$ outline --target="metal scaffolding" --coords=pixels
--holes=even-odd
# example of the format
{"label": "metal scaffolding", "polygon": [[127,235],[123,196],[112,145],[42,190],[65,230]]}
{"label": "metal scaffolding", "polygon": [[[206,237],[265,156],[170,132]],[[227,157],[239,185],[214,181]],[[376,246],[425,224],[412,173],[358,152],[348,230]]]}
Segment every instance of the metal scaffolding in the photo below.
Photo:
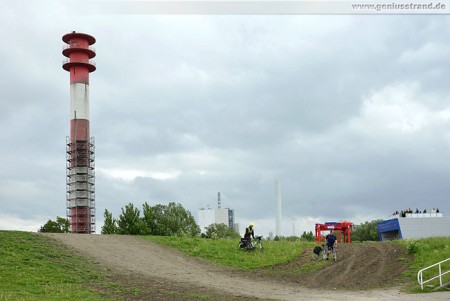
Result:
{"label": "metal scaffolding", "polygon": [[70,137],[66,137],[66,199],[67,217],[70,222],[70,233],[84,233],[86,234],[95,233],[95,142],[92,136],[89,141],[71,141]]}

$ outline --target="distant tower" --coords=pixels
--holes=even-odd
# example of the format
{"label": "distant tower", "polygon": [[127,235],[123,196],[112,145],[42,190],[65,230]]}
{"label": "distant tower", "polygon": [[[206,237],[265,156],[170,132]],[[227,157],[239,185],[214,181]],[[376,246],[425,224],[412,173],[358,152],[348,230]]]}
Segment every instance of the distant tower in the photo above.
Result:
{"label": "distant tower", "polygon": [[95,149],[94,140],[90,135],[89,114],[89,73],[96,70],[95,63],[89,59],[96,56],[95,49],[90,46],[96,42],[95,38],[91,35],[73,32],[66,34],[61,39],[67,44],[63,46],[62,54],[68,58],[63,61],[63,69],[70,72],[70,137],[66,137],[66,195],[67,217],[70,223],[70,231],[73,233],[84,233],[86,234],[95,233],[95,158],[94,153]]}
{"label": "distant tower", "polygon": [[280,182],[278,181],[276,181],[276,235],[279,236],[281,235],[281,199]]}

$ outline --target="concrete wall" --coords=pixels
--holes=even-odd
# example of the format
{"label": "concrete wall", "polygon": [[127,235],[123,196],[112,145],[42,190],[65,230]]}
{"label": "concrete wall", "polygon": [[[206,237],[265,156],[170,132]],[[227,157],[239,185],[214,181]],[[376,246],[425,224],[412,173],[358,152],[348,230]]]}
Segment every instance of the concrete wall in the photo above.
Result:
{"label": "concrete wall", "polygon": [[202,233],[206,233],[205,227],[206,227],[214,223],[215,223],[215,210],[213,209],[201,209],[199,210],[198,211],[198,223]]}
{"label": "concrete wall", "polygon": [[402,239],[417,238],[421,238],[443,236],[450,236],[450,217],[437,217],[435,218],[398,218],[399,223],[401,231]]}

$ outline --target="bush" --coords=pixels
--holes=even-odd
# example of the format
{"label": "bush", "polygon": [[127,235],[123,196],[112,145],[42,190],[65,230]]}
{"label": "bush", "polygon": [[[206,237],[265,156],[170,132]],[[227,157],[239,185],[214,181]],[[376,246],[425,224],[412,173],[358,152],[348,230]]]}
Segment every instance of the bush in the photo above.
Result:
{"label": "bush", "polygon": [[419,248],[417,240],[411,239],[407,241],[407,243],[406,247],[408,251],[408,254],[415,254],[417,253]]}

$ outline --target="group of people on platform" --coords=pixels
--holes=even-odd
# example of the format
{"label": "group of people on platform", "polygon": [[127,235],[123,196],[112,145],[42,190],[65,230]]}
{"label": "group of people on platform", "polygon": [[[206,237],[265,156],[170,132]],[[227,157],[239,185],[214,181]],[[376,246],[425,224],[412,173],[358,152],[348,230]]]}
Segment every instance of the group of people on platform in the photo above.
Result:
{"label": "group of people on platform", "polygon": [[[417,214],[428,213],[426,212],[428,211],[425,209],[422,211],[417,208],[416,209],[414,212],[410,207],[409,209],[398,211],[393,212],[393,215],[398,215],[401,217],[406,217],[406,214]],[[429,213],[439,213],[440,212],[438,208],[434,208],[430,211],[432,212],[427,212]]]}

